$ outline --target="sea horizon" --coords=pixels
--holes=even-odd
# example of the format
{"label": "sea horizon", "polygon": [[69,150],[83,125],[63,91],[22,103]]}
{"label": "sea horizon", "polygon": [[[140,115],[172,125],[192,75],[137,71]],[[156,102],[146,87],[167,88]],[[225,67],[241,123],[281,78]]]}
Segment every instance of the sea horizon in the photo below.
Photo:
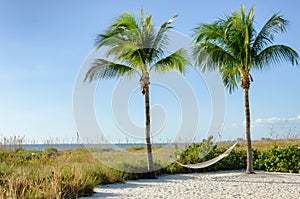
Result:
{"label": "sea horizon", "polygon": [[[54,148],[58,150],[74,150],[80,147],[88,148],[91,147],[97,147],[107,149],[122,150],[127,149],[131,147],[146,147],[146,143],[100,143],[96,144],[82,143],[55,143],[51,144],[47,143],[42,144],[42,143],[33,144],[29,144],[25,143],[26,144],[2,144],[1,143],[0,148],[16,150],[17,149],[30,150],[34,150],[43,151],[48,148]],[[195,143],[200,143],[202,142],[197,142],[189,143],[182,142],[178,143],[152,143],[152,147],[173,146],[177,145],[182,146],[183,146]],[[220,141],[222,142],[218,142],[215,144],[223,143],[232,144],[236,141]]]}

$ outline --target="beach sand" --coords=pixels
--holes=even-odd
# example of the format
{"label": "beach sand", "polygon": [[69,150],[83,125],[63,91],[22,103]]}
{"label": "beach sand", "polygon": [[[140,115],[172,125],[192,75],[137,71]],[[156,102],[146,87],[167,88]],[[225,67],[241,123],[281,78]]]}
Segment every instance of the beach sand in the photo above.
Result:
{"label": "beach sand", "polygon": [[212,198],[269,198],[300,199],[300,174],[272,173],[259,171],[254,175],[247,175],[242,171],[221,171],[219,172],[213,172],[172,175],[162,176],[154,180],[144,179],[109,185],[97,186],[94,190],[96,193],[91,197],[83,197],[80,199],[94,199],[99,198],[104,199],[129,198],[133,199],[142,198],[161,198],[165,199],[168,198],[172,199],[183,198],[201,198],[205,199]]}

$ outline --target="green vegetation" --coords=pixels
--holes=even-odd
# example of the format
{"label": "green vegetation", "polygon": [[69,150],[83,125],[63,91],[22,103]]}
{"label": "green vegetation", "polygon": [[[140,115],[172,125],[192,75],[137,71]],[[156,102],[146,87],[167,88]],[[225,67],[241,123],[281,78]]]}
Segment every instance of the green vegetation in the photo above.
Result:
{"label": "green vegetation", "polygon": [[123,182],[126,178],[125,174],[105,167],[92,157],[87,150],[83,149],[60,151],[53,149],[46,149],[45,152],[37,151],[33,151],[19,150],[15,152],[6,150],[0,150],[0,198],[74,198],[85,195],[91,195],[93,191],[93,187],[99,184],[108,183]]}
{"label": "green vegetation", "polygon": [[[128,173],[119,171],[106,167],[99,161],[87,150],[83,148],[79,148],[75,150],[58,151],[52,147],[43,151],[32,151],[19,149],[18,151],[0,149],[0,198],[76,198],[80,196],[87,196],[93,194],[93,189],[96,185],[121,182],[131,179],[136,179],[148,177],[145,173]],[[280,141],[259,141],[253,144],[254,168],[258,170],[296,173],[300,173],[300,140],[284,140]],[[245,169],[247,160],[246,143],[242,143],[237,145],[230,155],[213,165],[203,169],[195,170],[184,168],[175,163],[169,165],[156,171],[156,175],[187,173],[209,171]],[[208,140],[204,140],[201,144],[193,144],[177,150],[174,155],[183,163],[197,163],[211,159],[223,153],[230,146],[223,144],[215,146]],[[133,153],[146,153],[146,147],[133,147],[127,150]],[[100,153],[114,154],[117,151],[99,149]],[[204,158],[201,152],[211,148],[211,150]],[[155,165],[159,165],[160,161],[155,161]],[[147,167],[147,164],[143,164],[142,167]],[[153,148],[158,151],[160,148]],[[170,157],[165,156],[166,160]]]}
{"label": "green vegetation", "polygon": [[296,173],[300,173],[300,148],[296,145],[288,145],[285,147],[280,147],[276,145],[266,151],[254,151],[254,155],[257,156],[254,163],[255,167],[260,170],[264,170],[272,172],[283,172]]}
{"label": "green vegetation", "polygon": [[177,14],[170,19],[162,24],[157,31],[152,22],[152,15],[144,15],[142,8],[139,16],[128,13],[121,14],[105,32],[104,34],[99,34],[96,39],[96,48],[107,47],[109,48],[106,52],[107,57],[112,56],[114,61],[101,58],[96,60],[86,74],[84,81],[85,80],[89,82],[100,79],[109,79],[123,77],[121,76],[132,77],[134,73],[140,77],[140,84],[145,103],[145,132],[146,136],[148,169],[149,177],[156,178],[154,170],[154,165],[152,153],[150,123],[150,94],[149,90],[150,80],[150,72],[154,71],[162,73],[175,70],[181,73],[185,71],[185,68],[188,64],[187,51],[181,48],[167,56],[165,54],[165,47],[168,43],[168,37],[167,32],[172,28],[171,24],[177,16]]}
{"label": "green vegetation", "polygon": [[299,56],[296,51],[289,47],[284,45],[274,44],[275,35],[281,33],[286,32],[289,22],[282,16],[277,13],[272,16],[263,26],[261,30],[257,31],[254,27],[254,5],[247,14],[244,6],[241,6],[240,12],[236,11],[229,15],[211,24],[201,23],[195,30],[194,36],[195,42],[193,53],[196,63],[203,71],[212,70],[218,71],[222,77],[224,85],[231,93],[240,83],[240,87],[244,90],[244,102],[246,125],[247,151],[247,164],[246,173],[250,174],[254,173],[251,141],[250,128],[250,115],[249,94],[250,86],[253,81],[251,72],[255,70],[261,70],[267,67],[283,62],[291,63],[293,65],[298,65]]}
{"label": "green vegetation", "polygon": [[[279,172],[300,173],[300,140],[283,140],[279,141],[278,140],[274,141],[259,141],[253,144],[253,148],[254,170],[263,170],[273,172]],[[235,149],[231,152],[229,156],[214,164],[206,168],[196,170],[192,169],[184,168],[175,163],[173,163],[164,169],[163,173],[174,174],[179,173],[200,172],[207,171],[230,170],[240,170],[245,169],[247,162],[247,143],[243,143],[237,145]],[[193,144],[187,147],[183,150],[176,154],[179,161],[185,164],[193,164],[206,161],[216,157],[225,152],[230,145],[222,145],[216,146],[210,145],[214,148],[203,158],[199,157],[199,153],[201,150],[203,143],[207,146],[207,142],[208,141],[204,140],[205,142],[198,144]],[[267,146],[272,146],[269,148],[264,147]]]}

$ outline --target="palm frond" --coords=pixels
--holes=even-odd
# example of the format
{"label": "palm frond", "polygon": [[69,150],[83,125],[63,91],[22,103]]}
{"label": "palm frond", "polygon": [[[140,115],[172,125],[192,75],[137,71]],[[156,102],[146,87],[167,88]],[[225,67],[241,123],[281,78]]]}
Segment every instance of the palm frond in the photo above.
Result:
{"label": "palm frond", "polygon": [[229,51],[236,57],[236,60],[240,60],[240,62],[244,62],[245,66],[246,64],[247,66],[250,61],[250,48],[249,44],[251,43],[253,35],[254,35],[255,31],[253,27],[253,23],[254,17],[253,13],[254,11],[254,7],[251,8],[247,16],[246,12],[245,7],[241,5],[240,13],[236,11],[232,13],[232,15],[226,19],[228,24],[228,26],[226,30],[226,37],[225,41]]}
{"label": "palm frond", "polygon": [[217,43],[222,44],[220,43],[225,43],[224,40],[226,37],[226,29],[228,26],[228,25],[225,20],[221,19],[212,24],[208,24],[202,23],[197,26],[194,30],[193,38],[195,43],[199,43],[211,41],[215,41]]}
{"label": "palm frond", "polygon": [[283,45],[273,45],[266,48],[258,54],[255,58],[255,65],[256,67],[261,69],[266,65],[275,65],[280,63],[281,62],[286,61],[284,62],[289,62],[293,65],[298,65],[299,56],[297,52],[291,48],[287,46]]}
{"label": "palm frond", "polygon": [[110,26],[105,32],[106,33],[97,35],[95,41],[95,45],[98,49],[102,46],[106,45],[110,45],[110,44],[106,42],[110,41],[110,38],[119,34],[124,34],[125,31],[129,31],[138,29],[139,27],[139,25],[135,15],[129,13],[125,13],[116,18],[115,23]]}
{"label": "palm frond", "polygon": [[253,26],[254,14],[253,16],[254,8],[253,6],[247,15],[245,7],[241,6],[240,12],[234,11],[230,16],[226,16],[224,19],[220,19],[210,24],[201,24],[195,31],[195,38],[194,40],[195,44],[193,48],[193,57],[195,61],[195,65],[200,67],[203,71],[210,70],[218,70],[222,77],[224,84],[231,94],[235,88],[237,88],[240,81],[241,74],[241,70],[247,70],[246,66],[252,63],[252,59],[250,53],[251,49],[249,44],[252,42],[252,38],[255,32]]}
{"label": "palm frond", "polygon": [[152,48],[155,49],[161,48],[164,47],[165,44],[167,44],[167,37],[166,32],[173,27],[169,25],[174,22],[175,18],[179,15],[175,15],[167,21],[162,24],[159,29],[157,33],[154,41],[153,44]]}
{"label": "palm frond", "polygon": [[149,54],[149,57],[151,57],[151,59],[158,60],[163,54],[163,50],[168,43],[168,38],[167,31],[173,27],[169,25],[174,22],[175,18],[179,15],[175,15],[167,21],[162,24],[156,34],[155,33],[154,39],[151,46],[151,50]]}
{"label": "palm frond", "polygon": [[183,49],[179,49],[179,50],[164,58],[155,63],[151,68],[152,69],[153,67],[155,71],[160,72],[166,72],[174,70],[180,71],[178,72],[183,73],[185,72],[185,66],[189,64],[188,58],[187,51]]}
{"label": "palm frond", "polygon": [[112,56],[114,60],[118,60],[120,62],[135,62],[131,64],[134,64],[143,63],[143,60],[147,59],[144,52],[142,52],[146,50],[144,49],[145,41],[142,40],[146,33],[142,33],[141,34],[140,29],[135,29],[131,30],[125,30],[116,35],[108,36],[107,37],[98,47],[102,45],[109,47],[107,51],[106,52],[106,57]]}
{"label": "palm frond", "polygon": [[286,32],[287,25],[289,24],[289,21],[284,18],[283,16],[279,15],[279,13],[276,13],[268,20],[257,35],[254,41],[253,40],[252,50],[254,54],[259,54],[262,49],[267,46],[273,44],[275,36],[275,34],[281,33],[282,32]]}
{"label": "palm frond", "polygon": [[136,51],[140,49],[137,45],[130,41],[126,41],[122,40],[121,41],[117,43],[117,42],[107,50],[106,54],[107,58],[109,56],[113,56],[115,60],[119,60],[121,61],[128,60]]}
{"label": "palm frond", "polygon": [[198,46],[194,46],[193,53],[194,58],[195,62],[200,68],[203,72],[208,71],[218,70],[221,75],[222,75],[222,79],[225,86],[229,91],[231,94],[234,90],[234,89],[238,87],[238,84],[237,84],[240,80],[240,72],[238,68],[238,61],[235,57],[225,50],[217,45],[212,43],[203,43],[202,46],[196,47]]}
{"label": "palm frond", "polygon": [[214,70],[217,68],[228,65],[237,64],[236,58],[227,50],[221,47],[214,43],[207,42],[205,43],[199,44],[194,46],[192,51],[193,57],[195,61],[195,66],[199,66],[204,73],[207,70]]}
{"label": "palm frond", "polygon": [[[127,13],[120,15],[108,29],[104,33],[98,35],[95,42],[97,49],[103,46],[107,47],[106,56],[110,59],[97,59],[95,62],[87,73],[85,79],[91,81],[100,78],[113,78],[128,74],[132,74],[132,71],[138,71],[140,75],[150,71],[152,66],[159,71],[179,70],[179,71],[183,72],[185,67],[188,63],[186,52],[182,49],[164,58],[164,48],[168,41],[167,31],[171,28],[170,24],[174,21],[177,16],[176,14],[170,19],[162,24],[159,30],[156,31],[152,23],[152,15],[145,15],[142,10],[139,16]],[[107,61],[108,60],[113,60],[113,62]]]}
{"label": "palm frond", "polygon": [[253,5],[250,10],[247,17],[247,21],[248,25],[253,24],[254,18],[254,7],[255,9],[254,5]]}
{"label": "palm frond", "polygon": [[229,93],[232,93],[237,87],[238,89],[238,82],[240,82],[240,79],[241,75],[238,69],[238,66],[234,65],[230,66],[220,67],[219,70],[220,74],[222,74],[222,79],[225,87],[228,89]]}
{"label": "palm frond", "polygon": [[124,75],[129,75],[129,76],[136,71],[135,69],[129,66],[112,62],[107,60],[101,59],[96,59],[92,66],[88,71],[85,76],[84,81],[87,81],[92,82],[93,80],[100,79],[108,79],[117,78]]}

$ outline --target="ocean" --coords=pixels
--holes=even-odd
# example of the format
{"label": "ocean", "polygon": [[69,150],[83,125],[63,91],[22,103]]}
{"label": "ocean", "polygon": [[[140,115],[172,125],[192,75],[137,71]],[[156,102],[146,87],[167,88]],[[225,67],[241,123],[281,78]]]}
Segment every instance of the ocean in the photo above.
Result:
{"label": "ocean", "polygon": [[[146,147],[146,144],[140,143],[119,143],[117,144],[31,144],[11,145],[0,145],[1,148],[16,150],[16,149],[33,150],[43,151],[47,148],[54,148],[58,150],[73,150],[78,148],[79,147],[98,147],[108,149],[120,150],[127,149],[131,147]],[[153,147],[164,146],[174,146],[174,144],[173,143],[169,144],[165,143],[156,143],[152,144]]]}

